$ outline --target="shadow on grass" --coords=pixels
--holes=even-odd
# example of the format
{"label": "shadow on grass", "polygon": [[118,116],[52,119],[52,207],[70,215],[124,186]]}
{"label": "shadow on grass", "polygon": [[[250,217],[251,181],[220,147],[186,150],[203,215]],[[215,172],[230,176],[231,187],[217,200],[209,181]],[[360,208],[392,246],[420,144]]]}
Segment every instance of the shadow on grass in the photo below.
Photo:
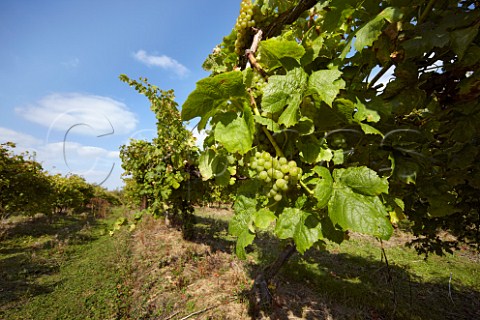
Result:
{"label": "shadow on grass", "polygon": [[[395,261],[391,261],[388,267],[382,259],[380,249],[367,256],[345,253],[329,252],[319,247],[310,249],[302,256],[295,254],[287,263],[276,278],[276,288],[272,290],[275,303],[266,311],[266,315],[273,319],[290,319],[294,317],[308,319],[480,319],[480,292],[451,281],[447,278],[438,278],[433,281],[425,281],[406,266],[395,265]],[[229,253],[234,253],[235,239],[228,234],[228,220],[197,214],[195,229],[195,242],[209,245],[213,251],[219,250]],[[254,278],[262,268],[272,262],[278,255],[282,247],[282,242],[266,233],[258,235],[253,245],[246,249],[250,252],[254,251],[259,264],[247,264],[247,270],[250,277]],[[243,295],[248,295],[246,290]]]}
{"label": "shadow on grass", "polygon": [[[328,252],[321,248],[312,248],[302,256],[297,253],[286,264],[277,278],[277,288],[273,293],[281,298],[276,301],[290,301],[287,308],[280,302],[268,310],[269,317],[276,319],[291,319],[291,313],[296,317],[307,319],[480,319],[480,292],[475,289],[451,282],[449,278],[438,278],[433,281],[425,281],[406,266],[396,265],[394,261],[389,261],[389,267],[381,257],[380,250],[371,256],[363,256],[347,253]],[[259,264],[265,265],[271,262],[280,250],[281,242],[265,234],[257,239],[256,248],[259,252]],[[299,292],[292,292],[295,287]]]}
{"label": "shadow on grass", "polygon": [[235,240],[228,232],[228,221],[223,220],[212,217],[200,215],[195,215],[196,223],[193,228],[194,237],[191,241],[198,243],[205,244],[209,246],[213,252],[220,251],[232,254],[234,252]]}
{"label": "shadow on grass", "polygon": [[42,216],[37,218],[25,219],[13,225],[3,232],[0,242],[0,316],[3,307],[15,304],[23,299],[52,292],[61,282],[54,277],[42,278],[46,276],[53,276],[59,272],[61,264],[64,263],[70,251],[70,245],[81,245],[98,239],[84,230],[101,223],[91,217],[69,216],[59,215],[52,217]]}

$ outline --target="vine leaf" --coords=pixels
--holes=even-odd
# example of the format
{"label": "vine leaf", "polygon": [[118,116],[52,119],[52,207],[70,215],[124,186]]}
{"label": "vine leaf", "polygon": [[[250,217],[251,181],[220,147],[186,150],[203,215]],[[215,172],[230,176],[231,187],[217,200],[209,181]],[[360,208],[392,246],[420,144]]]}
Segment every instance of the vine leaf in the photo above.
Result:
{"label": "vine leaf", "polygon": [[362,123],[360,123],[360,126],[362,130],[365,134],[374,134],[382,136],[384,135],[377,129],[370,125]]}
{"label": "vine leaf", "polygon": [[320,208],[326,207],[331,196],[333,189],[333,179],[328,169],[321,166],[317,166],[312,169],[320,178],[317,183],[314,190],[314,196],[317,200],[317,207]]}
{"label": "vine leaf", "polygon": [[246,108],[243,116],[239,116],[234,112],[229,112],[221,114],[217,117],[218,123],[216,124],[214,132],[215,140],[222,144],[228,152],[235,153],[237,152],[242,155],[249,151],[252,146],[254,134],[254,121],[252,112]]}
{"label": "vine leaf", "polygon": [[216,154],[214,150],[209,149],[201,154],[199,158],[199,170],[201,174],[203,182],[213,177],[216,166],[214,161],[215,159]]}
{"label": "vine leaf", "polygon": [[229,224],[229,233],[235,236],[237,236],[236,251],[237,256],[241,259],[246,259],[245,247],[253,243],[255,236],[250,230],[250,228],[254,214],[256,213],[256,200],[242,195],[238,196],[234,206],[235,215],[232,219]]}
{"label": "vine leaf", "polygon": [[246,89],[243,82],[243,74],[239,71],[231,71],[214,76],[205,78],[197,82],[196,88],[188,97],[182,107],[182,120],[187,121],[197,117],[202,117],[197,129],[201,130],[205,128],[209,118],[213,116],[220,107],[227,104],[227,102],[235,98],[240,99],[247,97]]}
{"label": "vine leaf", "polygon": [[460,60],[462,60],[466,50],[477,35],[479,31],[479,26],[474,26],[476,27],[472,27],[464,29],[454,31],[450,33],[450,37],[453,51],[457,54]]}
{"label": "vine leaf", "polygon": [[385,20],[392,23],[398,21],[402,18],[403,14],[401,10],[397,8],[392,7],[388,7],[378,14],[375,18],[371,20],[360,29],[356,32],[356,40],[354,44],[355,49],[360,52],[366,47],[372,46],[373,42],[381,35]]}
{"label": "vine leaf", "polygon": [[276,217],[274,213],[268,209],[266,208],[262,208],[254,213],[253,217],[253,221],[256,227],[263,230],[267,229],[276,219]]}
{"label": "vine leaf", "polygon": [[299,146],[300,154],[304,162],[308,163],[313,164],[323,161],[327,162],[332,160],[333,154],[331,150],[325,147],[324,141],[318,139],[313,135],[307,137]]}
{"label": "vine leaf", "polygon": [[295,125],[298,121],[298,110],[304,93],[306,88],[308,76],[302,68],[295,68],[295,69],[288,71],[286,75],[276,75],[270,77],[262,98],[262,109],[267,112],[276,113],[282,111],[287,106],[286,110],[280,115],[279,124],[284,124],[288,127]]}
{"label": "vine leaf", "polygon": [[280,127],[277,122],[276,122],[272,119],[267,118],[259,115],[254,115],[254,118],[255,122],[256,122],[267,127],[268,130],[273,132],[277,132],[281,131],[280,128]]}
{"label": "vine leaf", "polygon": [[370,196],[380,195],[382,193],[388,194],[388,190],[389,186],[388,182],[386,178],[380,178],[375,171],[365,166],[359,167],[351,167],[347,169],[338,169],[334,170],[334,178],[336,182],[339,182],[355,191],[355,192]]}
{"label": "vine leaf", "polygon": [[281,239],[293,238],[298,251],[302,254],[316,242],[323,237],[321,231],[321,224],[317,221],[316,225],[311,223],[307,219],[311,214],[296,208],[284,208],[278,219],[275,230],[276,235]]}
{"label": "vine leaf", "polygon": [[340,226],[344,230],[350,230],[375,236],[381,239],[388,240],[393,232],[393,228],[388,218],[388,213],[385,207],[377,195],[383,192],[388,192],[388,183],[385,179],[378,177],[374,171],[365,167],[356,167],[358,168],[338,169],[334,170],[333,175],[335,182],[333,185],[333,192],[328,204],[328,213],[333,223]]}
{"label": "vine leaf", "polygon": [[260,43],[258,52],[259,54],[259,62],[269,70],[273,70],[279,67],[283,66],[287,68],[292,64],[287,61],[293,59],[299,63],[301,58],[305,54],[305,50],[300,44],[292,40],[288,40],[278,37],[263,41]]}
{"label": "vine leaf", "polygon": [[226,155],[217,154],[214,150],[210,149],[202,153],[199,158],[199,170],[201,174],[203,182],[214,177],[216,182],[221,185],[227,185],[230,179],[230,173],[228,170],[228,161]]}
{"label": "vine leaf", "polygon": [[308,88],[311,92],[319,96],[319,98],[332,108],[333,101],[339,93],[341,89],[344,89],[346,84],[344,80],[340,78],[343,73],[337,69],[339,68],[335,68],[330,70],[320,70],[312,73],[309,79]]}

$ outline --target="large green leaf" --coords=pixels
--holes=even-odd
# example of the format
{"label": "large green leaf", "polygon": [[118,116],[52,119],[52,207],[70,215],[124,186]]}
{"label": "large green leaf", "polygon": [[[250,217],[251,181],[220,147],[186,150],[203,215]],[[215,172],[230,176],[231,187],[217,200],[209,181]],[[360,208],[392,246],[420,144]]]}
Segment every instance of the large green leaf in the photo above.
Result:
{"label": "large green leaf", "polygon": [[328,169],[324,167],[320,166],[316,166],[313,170],[320,178],[314,189],[314,196],[317,200],[317,207],[321,208],[326,207],[331,196],[333,189],[333,179]]}
{"label": "large green leaf", "polygon": [[[262,98],[262,110],[273,113],[281,112],[285,114],[280,115],[279,122],[281,124],[285,124],[287,127],[295,125],[298,121],[298,109],[301,102],[303,94],[306,88],[307,80],[307,75],[302,68],[296,68],[286,73],[286,75],[278,75],[270,77]],[[286,106],[288,108],[283,112],[283,111]]]}
{"label": "large green leaf", "polygon": [[460,60],[462,59],[466,50],[470,45],[477,35],[479,31],[478,25],[476,26],[451,32],[450,35],[452,46],[452,48],[458,56]]}
{"label": "large green leaf", "polygon": [[229,224],[229,233],[235,236],[239,236],[244,230],[248,230],[253,216],[256,211],[256,200],[253,198],[249,198],[245,196],[241,195],[237,197],[234,206],[235,215],[232,219]]}
{"label": "large green leaf", "polygon": [[214,162],[216,154],[214,150],[208,149],[200,155],[199,160],[199,170],[201,174],[202,178],[202,180],[206,181],[214,176]]}
{"label": "large green leaf", "polygon": [[272,38],[261,42],[259,46],[258,52],[259,62],[268,70],[272,70],[276,68],[280,67],[287,62],[283,60],[293,59],[299,62],[301,57],[305,54],[305,49],[298,43],[296,41],[283,39],[283,38],[278,37],[276,38]]}
{"label": "large green leaf", "polygon": [[389,184],[386,178],[380,178],[375,171],[364,166],[359,167],[352,167],[345,169],[335,169],[333,173],[335,181],[341,183],[355,191],[355,192],[370,196],[378,195],[382,193],[388,193]]}
{"label": "large green leaf", "polygon": [[234,112],[229,112],[219,115],[216,119],[218,122],[215,127],[214,135],[216,141],[220,142],[224,146],[226,150],[232,153],[237,153],[244,154],[250,150],[252,146],[254,134],[254,127],[253,116],[249,109],[245,109],[243,116],[239,116]]}
{"label": "large green leaf", "polygon": [[358,51],[362,51],[366,47],[371,46],[375,40],[377,40],[381,33],[386,20],[390,22],[398,21],[402,18],[403,14],[401,10],[397,8],[392,7],[388,7],[378,14],[375,18],[371,20],[365,25],[357,31],[356,36],[356,40],[354,44],[354,48]]}
{"label": "large green leaf", "polygon": [[272,119],[266,118],[259,115],[254,115],[254,121],[262,125],[266,126],[269,131],[276,132],[280,131],[280,127],[277,122],[276,122]]}
{"label": "large green leaf", "polygon": [[335,183],[333,193],[328,204],[328,213],[333,223],[340,226],[344,230],[350,230],[375,236],[381,239],[388,240],[393,232],[393,228],[388,218],[388,213],[381,201],[377,196],[368,196],[357,193],[348,187],[341,184]]}
{"label": "large green leaf", "polygon": [[260,229],[266,229],[276,220],[276,216],[273,212],[266,208],[263,208],[257,211],[256,211],[253,217],[253,221],[256,227]]}
{"label": "large green leaf", "polygon": [[237,236],[236,251],[237,256],[241,259],[246,259],[245,247],[249,245],[254,241],[255,235],[249,231],[251,226],[253,217],[256,212],[256,199],[249,198],[242,195],[238,196],[234,206],[235,215],[232,219],[229,224],[229,233],[235,236]]}
{"label": "large green leaf", "polygon": [[316,242],[322,238],[321,229],[321,225],[317,221],[317,224],[312,226],[307,226],[306,223],[307,219],[311,214],[296,208],[284,208],[284,209],[278,218],[275,230],[275,234],[281,239],[286,239],[291,238],[294,240],[297,250],[302,254]]}
{"label": "large green leaf", "polygon": [[326,149],[324,141],[318,139],[313,135],[304,139],[299,146],[300,154],[302,157],[304,162],[308,163],[313,164],[324,161],[328,162],[328,161],[332,160],[333,155],[331,149]]}
{"label": "large green leaf", "polygon": [[246,254],[245,249],[248,245],[252,244],[255,238],[255,235],[253,234],[247,229],[248,230],[245,230],[238,236],[236,244],[236,255],[237,255],[239,259],[245,260],[246,258]]}
{"label": "large green leaf", "polygon": [[182,120],[190,120],[196,117],[201,117],[201,121],[199,125],[199,130],[204,129],[208,120],[215,112],[215,110],[219,108],[228,101],[237,98],[245,98],[247,93],[243,81],[243,74],[239,71],[232,71],[217,75],[212,77],[208,77],[197,82],[196,88],[188,97],[182,107]]}
{"label": "large green leaf", "polygon": [[334,100],[339,93],[341,89],[344,89],[346,84],[344,80],[340,78],[343,73],[336,68],[329,70],[320,70],[312,73],[309,79],[308,87],[309,91],[319,96],[319,98],[331,107]]}
{"label": "large green leaf", "polygon": [[221,185],[227,185],[230,179],[230,173],[228,169],[229,165],[228,160],[226,156],[222,154],[217,154],[213,149],[208,149],[200,155],[199,160],[199,170],[202,176],[202,180],[206,181],[214,177],[216,182]]}

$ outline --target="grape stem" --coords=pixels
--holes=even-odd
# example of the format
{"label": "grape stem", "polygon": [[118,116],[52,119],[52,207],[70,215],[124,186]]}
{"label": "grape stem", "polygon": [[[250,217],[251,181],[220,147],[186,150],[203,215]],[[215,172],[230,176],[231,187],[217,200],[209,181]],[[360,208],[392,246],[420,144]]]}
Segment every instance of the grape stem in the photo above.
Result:
{"label": "grape stem", "polygon": [[[270,142],[274,148],[278,157],[284,157],[284,155],[281,149],[278,145],[273,137],[266,127],[262,126],[262,129],[265,134]],[[261,116],[261,115],[258,109],[255,99],[251,93],[250,94],[250,102],[252,106],[255,115]]]}
{"label": "grape stem", "polygon": [[252,44],[250,48],[246,50],[246,58],[247,56],[249,63],[248,61],[247,67],[248,67],[250,63],[261,75],[262,77],[266,79],[267,78],[267,74],[259,64],[256,59],[254,55],[262,38],[263,32],[261,29],[253,29],[257,31],[254,37]]}
{"label": "grape stem", "polygon": [[303,181],[299,180],[299,183],[302,187],[309,195],[313,195],[314,193],[314,191],[309,188],[308,187]]}

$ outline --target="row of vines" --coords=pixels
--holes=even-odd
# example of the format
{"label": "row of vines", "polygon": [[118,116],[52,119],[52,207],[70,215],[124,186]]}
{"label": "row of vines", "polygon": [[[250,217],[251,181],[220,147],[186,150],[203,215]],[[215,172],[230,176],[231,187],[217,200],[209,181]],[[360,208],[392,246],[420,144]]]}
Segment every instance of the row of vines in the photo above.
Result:
{"label": "row of vines", "polygon": [[119,204],[119,198],[101,187],[86,182],[84,178],[77,175],[51,175],[42,168],[41,164],[34,160],[34,155],[27,153],[15,153],[15,143],[8,142],[0,145],[0,218],[6,218],[11,216],[20,215],[32,216],[38,213],[42,213],[51,217],[56,214],[79,213],[86,211],[96,214],[105,212],[110,204]]}

